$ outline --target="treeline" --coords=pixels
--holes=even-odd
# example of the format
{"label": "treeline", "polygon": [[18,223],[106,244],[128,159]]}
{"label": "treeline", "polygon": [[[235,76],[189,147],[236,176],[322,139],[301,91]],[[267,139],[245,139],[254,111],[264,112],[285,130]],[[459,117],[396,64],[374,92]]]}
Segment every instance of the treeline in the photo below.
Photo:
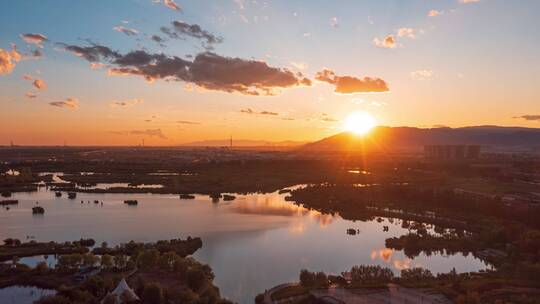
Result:
{"label": "treeline", "polygon": [[202,240],[198,237],[193,238],[189,236],[184,240],[180,239],[164,240],[160,240],[154,243],[147,243],[135,242],[133,241],[110,248],[106,243],[102,243],[101,246],[93,249],[93,253],[103,255],[101,254],[117,255],[119,254],[132,256],[141,251],[148,249],[157,249],[160,253],[173,252],[182,257],[185,257],[194,253],[199,249],[202,248]]}
{"label": "treeline", "polygon": [[388,207],[388,208],[423,214],[427,211],[432,211],[441,216],[450,216],[454,218],[474,222],[480,217],[491,217],[504,220],[517,221],[536,228],[540,228],[540,208],[535,206],[523,207],[508,205],[502,202],[500,198],[479,198],[456,193],[451,189],[447,189],[433,185],[427,186],[419,184],[382,184],[361,186],[328,184],[312,186],[296,190],[291,193],[293,200],[312,208],[331,213],[338,212],[344,216],[348,216],[356,214],[366,214],[366,207],[370,206]]}

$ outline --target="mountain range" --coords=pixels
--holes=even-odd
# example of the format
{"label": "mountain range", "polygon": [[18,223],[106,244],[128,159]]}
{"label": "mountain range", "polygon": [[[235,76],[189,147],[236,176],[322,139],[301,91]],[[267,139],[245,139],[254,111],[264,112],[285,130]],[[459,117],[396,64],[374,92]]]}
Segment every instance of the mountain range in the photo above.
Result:
{"label": "mountain range", "polygon": [[495,126],[478,126],[455,128],[444,127],[438,128],[394,127],[379,126],[362,136],[347,132],[340,133],[309,144],[304,145],[301,149],[307,151],[400,151],[421,150],[426,145],[450,145],[459,144],[478,145],[482,146],[482,150],[525,152],[540,151],[540,128],[505,127]]}

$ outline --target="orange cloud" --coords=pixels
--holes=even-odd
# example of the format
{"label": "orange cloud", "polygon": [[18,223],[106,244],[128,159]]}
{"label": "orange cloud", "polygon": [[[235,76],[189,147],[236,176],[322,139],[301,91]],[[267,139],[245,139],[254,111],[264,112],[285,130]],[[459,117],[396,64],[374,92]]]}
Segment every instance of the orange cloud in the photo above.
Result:
{"label": "orange cloud", "polygon": [[398,28],[397,33],[398,37],[407,37],[413,39],[417,38],[416,37],[415,34],[415,30],[411,28],[402,27],[404,28]]}
{"label": "orange cloud", "polygon": [[66,99],[61,101],[52,102],[48,103],[52,106],[59,107],[63,108],[74,109],[78,108],[79,102],[77,98],[74,98],[70,97]]}
{"label": "orange cloud", "polygon": [[0,49],[0,75],[5,75],[10,74],[13,70],[17,62],[21,60],[22,56],[19,54],[15,45],[12,45],[12,50],[10,51],[4,49]]}
{"label": "orange cloud", "polygon": [[421,80],[425,80],[431,78],[433,75],[433,71],[431,70],[418,70],[410,73],[410,76],[413,78]]}
{"label": "orange cloud", "polygon": [[143,103],[144,101],[141,99],[132,99],[123,101],[114,100],[109,103],[109,106],[114,108],[123,107],[128,107]]}
{"label": "orange cloud", "polygon": [[431,17],[436,17],[443,14],[445,12],[436,10],[432,9],[434,10],[431,10],[428,12],[428,16]]}
{"label": "orange cloud", "polygon": [[129,131],[129,135],[143,135],[153,137],[157,137],[163,139],[167,139],[167,138],[160,129],[147,129],[145,130],[135,130]]}
{"label": "orange cloud", "polygon": [[267,111],[256,112],[249,108],[245,109],[241,109],[240,112],[246,114],[256,114],[263,115],[278,116],[279,114],[279,113]]}
{"label": "orange cloud", "polygon": [[43,42],[48,41],[47,36],[37,33],[29,33],[21,35],[21,38],[26,42],[30,44],[33,44],[40,48],[43,48]]}
{"label": "orange cloud", "polygon": [[[163,5],[173,10],[179,11],[182,9],[177,5],[174,0],[163,0]],[[160,3],[162,1],[158,0],[155,0],[152,2],[156,3]]]}
{"label": "orange cloud", "polygon": [[123,33],[129,36],[137,35],[138,33],[138,31],[134,29],[130,28],[127,28],[123,26],[116,26],[112,29],[118,32]]}
{"label": "orange cloud", "polygon": [[528,114],[530,115],[524,115],[516,117],[513,118],[519,118],[524,119],[530,121],[540,121],[540,115],[534,115]]}
{"label": "orange cloud", "polygon": [[32,99],[37,97],[37,95],[31,92],[27,92],[25,95],[26,97]]}
{"label": "orange cloud", "polygon": [[374,45],[380,48],[383,48],[392,49],[397,47],[397,44],[394,35],[387,35],[384,39],[374,38],[373,41]]}
{"label": "orange cloud", "polygon": [[387,83],[383,80],[379,78],[371,78],[369,77],[359,78],[352,76],[338,76],[332,71],[328,69],[324,69],[315,75],[315,79],[324,82],[331,84],[335,86],[335,92],[344,94],[365,93],[381,92],[385,92],[389,91]]}
{"label": "orange cloud", "polygon": [[32,82],[34,83],[32,83],[34,87],[40,90],[48,88],[47,87],[47,85],[45,81],[41,79],[37,79]]}

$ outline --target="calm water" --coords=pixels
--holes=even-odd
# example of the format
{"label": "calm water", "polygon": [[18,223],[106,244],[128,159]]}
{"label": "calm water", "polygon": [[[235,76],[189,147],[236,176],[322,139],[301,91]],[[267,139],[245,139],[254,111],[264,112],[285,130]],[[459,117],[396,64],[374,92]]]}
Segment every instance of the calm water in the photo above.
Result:
{"label": "calm water", "polygon": [[0,289],[0,303],[21,304],[30,304],[44,296],[57,294],[55,290],[36,288],[38,287],[18,286],[11,286],[9,287]]}
{"label": "calm water", "polygon": [[[456,255],[452,256],[433,255],[429,257],[422,255],[410,261],[402,252],[384,248],[384,240],[389,237],[402,235],[407,232],[396,219],[392,224],[388,218],[383,221],[357,222],[346,221],[337,216],[326,215],[310,211],[285,201],[284,196],[277,193],[267,194],[239,195],[235,201],[215,204],[206,196],[197,196],[195,200],[180,200],[177,195],[125,194],[101,194],[79,193],[76,200],[68,200],[65,194],[60,198],[56,198],[54,193],[42,188],[39,192],[15,194],[13,198],[19,200],[19,206],[12,206],[10,210],[0,209],[0,240],[11,236],[25,241],[27,237],[41,241],[61,241],[94,238],[98,244],[105,240],[111,245],[132,240],[149,242],[158,240],[192,236],[203,237],[203,248],[194,255],[197,259],[210,265],[216,276],[215,282],[224,296],[240,303],[252,303],[256,294],[283,282],[296,281],[300,270],[304,268],[337,274],[357,264],[376,264],[393,268],[398,275],[401,268],[419,266],[429,268],[433,273],[450,271],[454,266],[458,272],[476,271],[487,267],[483,262],[471,256]],[[32,215],[31,209],[37,201],[46,210],[43,216]],[[128,206],[122,203],[126,199],[138,199],[139,206]],[[360,233],[354,236],[346,235],[347,228],[359,229]],[[95,199],[103,202],[103,206],[92,203]],[[384,224],[390,227],[388,232],[383,232]]]}

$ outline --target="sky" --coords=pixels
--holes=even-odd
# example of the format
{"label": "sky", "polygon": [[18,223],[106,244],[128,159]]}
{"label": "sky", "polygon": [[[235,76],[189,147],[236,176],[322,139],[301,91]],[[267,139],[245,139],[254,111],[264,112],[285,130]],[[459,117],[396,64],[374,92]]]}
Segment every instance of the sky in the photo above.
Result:
{"label": "sky", "polygon": [[17,0],[4,4],[0,14],[0,144],[43,145],[139,145],[144,139],[146,145],[174,145],[196,141],[230,138],[276,141],[312,141],[341,132],[348,116],[360,112],[372,116],[379,125],[422,127],[490,125],[540,127],[540,17],[540,0],[379,0],[375,1],[285,0],[280,1],[244,0],[118,0],[112,1],[40,0]]}

